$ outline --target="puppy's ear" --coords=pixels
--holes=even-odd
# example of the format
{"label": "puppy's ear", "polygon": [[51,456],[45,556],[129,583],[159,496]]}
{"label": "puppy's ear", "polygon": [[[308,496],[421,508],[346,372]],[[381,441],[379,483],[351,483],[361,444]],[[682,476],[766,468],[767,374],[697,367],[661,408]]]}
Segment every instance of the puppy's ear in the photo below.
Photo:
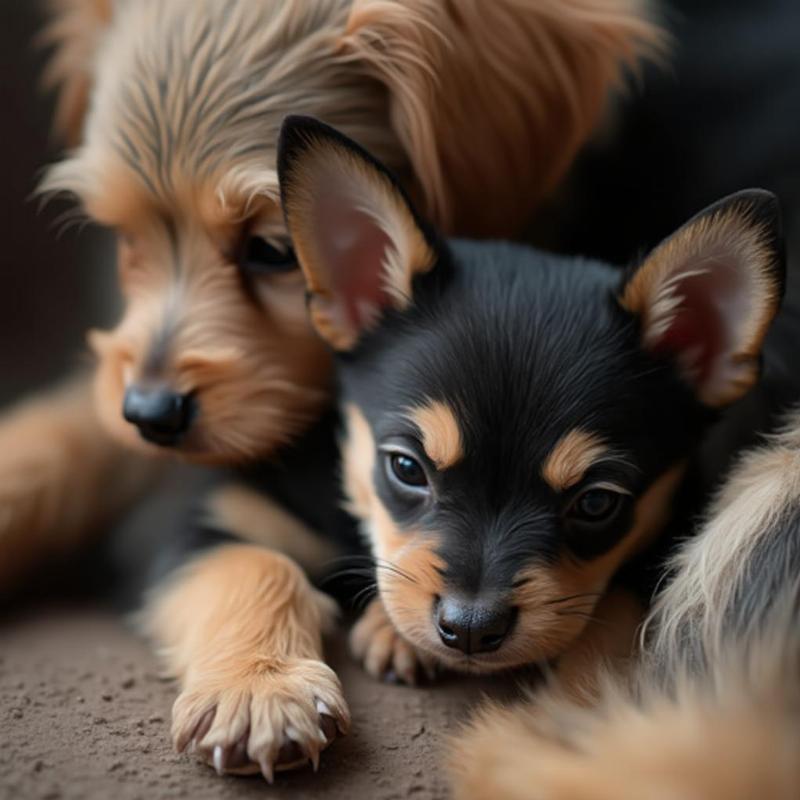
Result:
{"label": "puppy's ear", "polygon": [[755,382],[759,376],[760,352],[766,332],[778,309],[783,294],[785,267],[779,208],[776,196],[761,190],[748,190],[731,195],[705,209],[654,249],[624,284],[620,300],[624,308],[640,317],[645,348],[674,359],[702,402],[711,407],[723,406],[741,397]]}
{"label": "puppy's ear", "polygon": [[344,53],[361,61],[366,70],[389,89],[391,123],[412,165],[424,211],[447,234],[468,232],[472,236],[500,236],[518,233],[536,205],[561,179],[577,152],[600,122],[612,89],[620,88],[625,67],[635,69],[640,58],[663,52],[666,36],[648,18],[644,0],[366,0],[354,0],[342,45]]}
{"label": "puppy's ear", "polygon": [[278,167],[283,208],[298,259],[307,281],[311,318],[318,331],[336,350],[352,349],[362,332],[375,325],[386,308],[403,309],[410,303],[413,276],[431,269],[436,260],[434,249],[406,199],[391,175],[361,147],[328,126],[308,117],[288,117],[283,125],[278,148]]}
{"label": "puppy's ear", "polygon": [[53,128],[68,146],[76,146],[80,141],[83,122],[87,110],[92,81],[93,60],[103,33],[111,21],[113,0],[49,0],[49,20],[40,34],[39,40],[42,45],[53,50],[43,74],[43,82],[46,88],[58,90]]}

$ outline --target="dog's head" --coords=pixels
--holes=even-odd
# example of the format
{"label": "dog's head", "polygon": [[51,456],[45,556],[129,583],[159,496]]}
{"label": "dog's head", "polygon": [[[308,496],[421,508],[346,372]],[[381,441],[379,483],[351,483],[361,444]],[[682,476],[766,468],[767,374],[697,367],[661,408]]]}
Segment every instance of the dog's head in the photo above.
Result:
{"label": "dog's head", "polygon": [[719,410],[745,393],[758,378],[760,344],[781,300],[783,277],[777,203],[771,194],[754,190],[731,196],[697,215],[627,274],[603,263],[565,258],[510,244],[440,241],[425,228],[388,172],[350,140],[312,120],[292,118],[284,129],[279,165],[284,206],[297,253],[308,283],[313,323],[336,350],[347,429],[343,444],[345,486],[353,513],[362,520],[376,556],[378,587],[388,613],[403,636],[458,669],[489,670],[556,656],[581,632],[616,569],[662,530],[686,460]]}
{"label": "dog's head", "polygon": [[[50,172],[44,189],[76,193],[91,218],[116,230],[119,241],[119,272],[127,309],[117,329],[91,339],[100,361],[97,396],[102,417],[112,431],[127,442],[166,446],[196,459],[229,460],[267,454],[312,419],[328,396],[329,356],[307,322],[302,279],[294,261],[279,202],[275,161],[278,126],[288,112],[319,115],[360,140],[395,169],[429,214],[445,227],[495,233],[515,228],[542,194],[554,185],[594,125],[621,67],[659,37],[631,0],[612,0],[601,14],[585,7],[583,0],[432,3],[427,0],[325,0],[308,4],[271,0],[141,0],[113,3],[108,0],[53,0],[58,12],[47,36],[57,46],[49,78],[61,86],[59,120],[80,148]],[[475,151],[489,151],[475,164]]]}

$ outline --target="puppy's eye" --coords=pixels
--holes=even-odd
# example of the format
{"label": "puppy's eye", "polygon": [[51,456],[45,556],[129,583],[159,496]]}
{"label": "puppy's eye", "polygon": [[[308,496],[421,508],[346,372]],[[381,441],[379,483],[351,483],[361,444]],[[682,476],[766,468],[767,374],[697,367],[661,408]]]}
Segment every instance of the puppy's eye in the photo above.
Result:
{"label": "puppy's eye", "polygon": [[623,496],[619,493],[608,489],[600,488],[590,488],[579,495],[572,503],[567,513],[568,518],[575,522],[592,525],[599,525],[607,522],[615,516],[621,504]]}
{"label": "puppy's eye", "polygon": [[402,484],[409,487],[420,488],[428,486],[427,476],[421,464],[414,458],[404,453],[388,453],[389,469],[394,478]]}
{"label": "puppy's eye", "polygon": [[260,236],[250,236],[245,243],[240,263],[241,268],[250,273],[257,274],[272,274],[289,272],[298,268],[295,253],[290,246],[281,247],[275,246]]}

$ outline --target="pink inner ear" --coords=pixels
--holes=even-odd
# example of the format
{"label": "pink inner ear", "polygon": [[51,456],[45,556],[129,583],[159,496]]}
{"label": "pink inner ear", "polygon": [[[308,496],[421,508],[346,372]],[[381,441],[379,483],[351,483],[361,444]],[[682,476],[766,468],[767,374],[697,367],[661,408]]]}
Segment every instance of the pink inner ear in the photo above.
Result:
{"label": "pink inner ear", "polygon": [[749,303],[746,284],[740,268],[729,259],[709,258],[696,265],[701,274],[690,274],[695,270],[687,264],[687,274],[679,279],[673,291],[680,301],[669,324],[654,344],[654,350],[676,356],[690,375],[693,383],[703,386],[726,380],[729,369],[729,358],[736,348],[736,326],[747,318]]}
{"label": "pink inner ear", "polygon": [[383,284],[383,260],[392,241],[373,217],[357,208],[356,202],[341,192],[328,192],[321,190],[316,199],[316,232],[319,249],[329,270],[330,285],[334,306],[343,323],[356,330],[362,330],[372,324],[379,313],[390,301]]}

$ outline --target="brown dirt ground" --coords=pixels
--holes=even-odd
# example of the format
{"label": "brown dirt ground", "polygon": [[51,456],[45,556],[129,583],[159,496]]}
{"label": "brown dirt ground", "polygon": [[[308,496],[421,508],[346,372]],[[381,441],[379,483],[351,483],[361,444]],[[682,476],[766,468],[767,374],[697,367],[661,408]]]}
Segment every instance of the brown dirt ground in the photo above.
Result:
{"label": "brown dirt ground", "polygon": [[469,707],[487,693],[507,695],[514,690],[507,680],[445,679],[424,689],[385,685],[371,680],[345,655],[342,641],[332,643],[331,660],[342,678],[354,718],[350,735],[334,743],[324,756],[318,775],[307,770],[277,775],[274,788],[257,778],[216,777],[209,768],[171,750],[168,737],[170,709],[176,691],[175,684],[158,677],[158,664],[146,645],[113,615],[91,607],[69,606],[28,608],[0,625],[0,800],[128,800],[288,798],[299,800],[314,798],[385,800],[431,800],[447,797],[446,782],[439,763],[443,742],[467,716]]}

